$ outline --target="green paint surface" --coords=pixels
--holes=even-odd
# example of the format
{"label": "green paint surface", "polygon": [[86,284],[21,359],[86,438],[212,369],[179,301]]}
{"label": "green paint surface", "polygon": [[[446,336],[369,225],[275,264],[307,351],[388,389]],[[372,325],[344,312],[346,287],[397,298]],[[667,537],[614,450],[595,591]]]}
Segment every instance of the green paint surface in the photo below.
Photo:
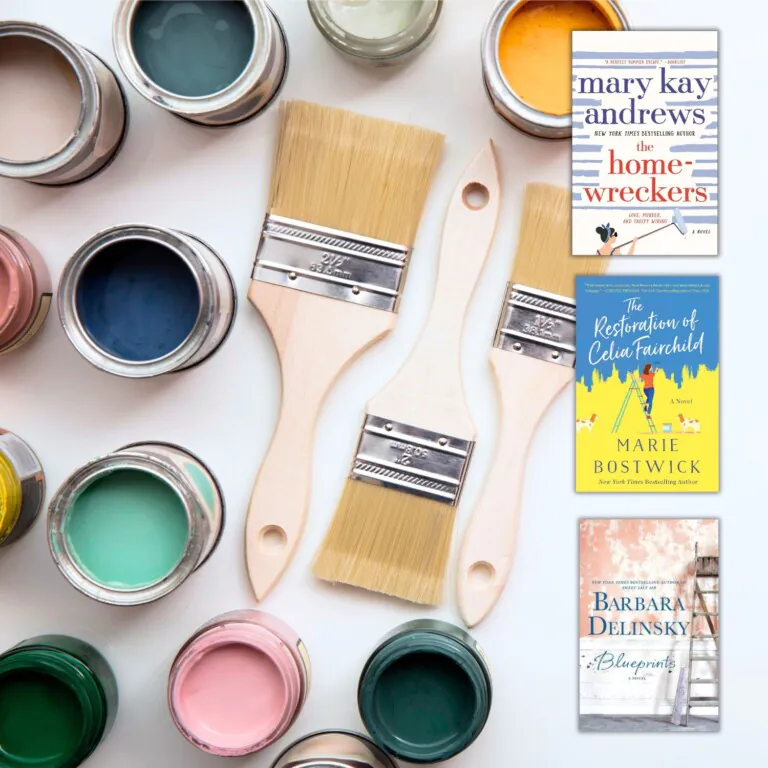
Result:
{"label": "green paint surface", "polygon": [[25,766],[40,768],[58,768],[67,764],[80,745],[84,727],[82,711],[75,693],[66,685],[54,677],[31,670],[16,670],[0,677],[0,765],[14,768]]}
{"label": "green paint surface", "polygon": [[94,581],[113,588],[134,589],[144,587],[157,582],[169,574],[180,560],[185,550],[189,531],[188,521],[182,502],[170,486],[152,474],[138,470],[125,469],[115,471],[98,479],[84,490],[73,503],[66,522],[65,533],[68,547],[78,567]]}
{"label": "green paint surface", "polygon": [[472,729],[476,697],[472,684],[464,670],[448,657],[435,653],[422,652],[408,654],[395,661],[382,673],[375,690],[375,705],[376,717],[381,727],[406,744],[438,750],[443,745]]}
{"label": "green paint surface", "polygon": [[199,97],[210,96],[224,89],[237,80],[249,62],[254,46],[255,35],[253,21],[245,4],[238,0],[146,0],[139,4],[135,12],[130,33],[133,50],[140,67],[153,82],[168,92],[185,97]]}

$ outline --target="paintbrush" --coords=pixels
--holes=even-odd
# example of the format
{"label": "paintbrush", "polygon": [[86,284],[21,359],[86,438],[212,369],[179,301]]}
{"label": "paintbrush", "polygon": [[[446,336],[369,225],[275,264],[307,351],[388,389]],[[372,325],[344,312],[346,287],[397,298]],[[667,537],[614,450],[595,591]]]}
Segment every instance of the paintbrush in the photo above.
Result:
{"label": "paintbrush", "polygon": [[570,195],[565,189],[546,184],[531,184],[526,187],[523,215],[516,256],[504,299],[490,359],[500,404],[499,438],[491,468],[463,539],[459,555],[458,584],[459,611],[466,624],[471,627],[479,623],[491,610],[500,596],[511,570],[517,535],[523,478],[530,443],[540,419],[556,396],[574,379],[575,349],[575,275],[602,275],[607,265],[607,258],[571,256],[570,222],[571,218]]}
{"label": "paintbrush", "polygon": [[488,143],[465,172],[451,199],[443,232],[436,291],[427,324],[409,358],[394,379],[369,403],[352,468],[336,513],[315,562],[314,574],[321,579],[349,584],[425,604],[440,603],[455,514],[474,443],[475,430],[464,399],[460,367],[460,348],[466,310],[492,243],[498,215],[500,195],[497,164],[492,143]]}
{"label": "paintbrush", "polygon": [[428,130],[302,102],[282,103],[281,121],[267,215],[264,222],[248,296],[266,322],[276,346],[282,374],[282,400],[277,426],[251,495],[246,526],[246,556],[248,571],[255,595],[260,601],[271,590],[292,558],[303,531],[309,502],[315,425],[324,399],[345,366],[394,327],[412,246],[426,198],[444,144],[443,136]]}

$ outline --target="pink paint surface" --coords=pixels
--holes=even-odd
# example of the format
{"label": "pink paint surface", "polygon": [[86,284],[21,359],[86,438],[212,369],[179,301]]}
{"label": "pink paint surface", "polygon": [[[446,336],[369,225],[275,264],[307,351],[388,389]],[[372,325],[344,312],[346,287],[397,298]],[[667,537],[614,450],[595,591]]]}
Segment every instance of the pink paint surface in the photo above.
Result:
{"label": "pink paint surface", "polygon": [[213,649],[202,655],[190,669],[181,682],[178,691],[177,712],[182,723],[189,732],[202,741],[228,749],[240,749],[264,741],[275,731],[285,712],[287,695],[280,671],[266,654],[248,645],[231,643]]}

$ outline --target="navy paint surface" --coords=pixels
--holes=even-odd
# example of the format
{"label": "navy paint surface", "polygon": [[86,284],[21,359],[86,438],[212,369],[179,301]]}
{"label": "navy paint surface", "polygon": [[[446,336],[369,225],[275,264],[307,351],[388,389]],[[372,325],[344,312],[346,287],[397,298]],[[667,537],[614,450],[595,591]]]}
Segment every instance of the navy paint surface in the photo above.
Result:
{"label": "navy paint surface", "polygon": [[138,362],[158,359],[173,351],[187,338],[195,324],[200,307],[198,288],[193,274],[185,262],[173,251],[160,244],[145,240],[123,240],[105,248],[92,258],[82,273],[76,292],[76,309],[81,322],[88,335],[103,350],[123,360]]}

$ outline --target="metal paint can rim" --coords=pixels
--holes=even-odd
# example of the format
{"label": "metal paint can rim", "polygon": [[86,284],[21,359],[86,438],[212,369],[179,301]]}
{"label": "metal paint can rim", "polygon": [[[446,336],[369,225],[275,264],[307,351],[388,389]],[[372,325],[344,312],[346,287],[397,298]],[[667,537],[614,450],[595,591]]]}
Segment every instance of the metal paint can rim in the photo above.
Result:
{"label": "metal paint can rim", "polygon": [[[140,447],[150,447],[155,444],[145,442],[131,446],[131,450],[121,450],[94,459],[74,471],[56,491],[48,507],[47,534],[50,553],[58,569],[71,585],[83,594],[99,602],[121,606],[140,605],[156,601],[173,591],[204,563],[215,547],[220,535],[220,529],[214,531],[193,487],[177,466],[156,454],[149,454],[135,450]],[[188,532],[185,550],[181,558],[165,577],[149,585],[130,589],[120,589],[102,584],[89,576],[77,565],[76,560],[67,543],[65,524],[72,505],[79,494],[94,482],[115,471],[125,469],[136,470],[150,474],[163,482],[177,495],[183,506],[187,518]],[[207,466],[183,449],[172,446],[182,453],[198,462],[207,470]]]}
{"label": "metal paint can rim", "polygon": [[30,38],[50,46],[65,58],[77,78],[81,95],[81,108],[79,121],[71,138],[60,150],[45,158],[30,162],[16,162],[0,157],[0,175],[12,178],[35,181],[36,177],[44,177],[66,169],[77,161],[79,157],[90,145],[98,128],[101,110],[101,92],[95,72],[85,56],[82,49],[54,30],[41,24],[21,21],[0,21],[0,40],[4,37],[23,37]]}
{"label": "metal paint can rim", "polygon": [[[189,238],[209,252],[224,267],[232,294],[232,308],[227,327],[216,347],[204,359],[218,349],[229,334],[236,314],[236,293],[231,275],[223,261],[212,247],[198,237],[168,228],[141,224],[127,224],[114,226],[96,233],[77,250],[66,264],[60,278],[57,296],[59,318],[63,328],[73,346],[91,364],[108,373],[128,378],[148,378],[182,370],[204,360],[192,361],[207,341],[219,308],[220,298],[215,278],[207,261],[184,238]],[[77,291],[80,279],[89,262],[105,249],[119,242],[142,240],[162,245],[183,261],[193,276],[198,289],[199,307],[194,325],[180,345],[162,357],[149,360],[134,361],[121,359],[102,348],[88,333],[80,319],[77,307]]]}
{"label": "metal paint can rim", "polygon": [[398,768],[394,758],[381,749],[373,740],[363,734],[343,729],[326,729],[312,732],[294,741],[281,752],[272,762],[271,768],[369,768],[358,761],[352,763],[346,758],[307,758],[295,763],[291,762],[283,763],[293,750],[318,737],[335,735],[347,737],[363,744],[385,768]]}
{"label": "metal paint can rim", "polygon": [[230,84],[216,93],[200,96],[184,96],[167,90],[152,80],[144,71],[135,55],[132,39],[132,27],[136,10],[144,0],[119,0],[113,21],[112,39],[116,58],[123,73],[131,84],[145,99],[190,122],[206,125],[204,118],[226,110],[239,103],[247,100],[248,96],[259,90],[268,79],[274,64],[275,53],[280,46],[284,51],[283,62],[279,79],[266,102],[253,113],[212,127],[219,127],[243,122],[259,114],[273,102],[284,83],[288,68],[287,39],[278,17],[264,0],[240,0],[249,12],[254,30],[254,45],[249,59],[240,75]]}
{"label": "metal paint can rim", "polygon": [[[481,52],[483,79],[487,92],[496,112],[509,124],[527,134],[537,138],[550,139],[569,139],[572,134],[572,114],[554,115],[535,109],[522,100],[507,82],[503,75],[499,58],[499,42],[501,33],[508,19],[530,0],[503,0],[495,8],[486,24],[482,35]],[[604,0],[622,24],[618,31],[630,29],[629,19],[618,0]]]}

